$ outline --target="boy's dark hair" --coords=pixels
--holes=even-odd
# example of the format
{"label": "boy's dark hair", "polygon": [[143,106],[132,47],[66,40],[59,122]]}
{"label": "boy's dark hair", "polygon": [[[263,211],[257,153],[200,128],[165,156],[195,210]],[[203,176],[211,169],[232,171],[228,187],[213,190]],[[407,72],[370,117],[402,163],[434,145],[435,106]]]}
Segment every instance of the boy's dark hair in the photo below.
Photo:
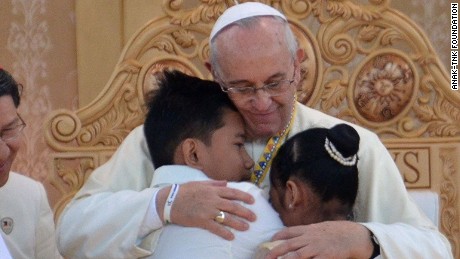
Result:
{"label": "boy's dark hair", "polygon": [[6,96],[11,96],[13,100],[13,102],[16,108],[19,106],[20,102],[20,90],[22,90],[22,85],[17,83],[10,73],[2,68],[0,68],[0,97],[3,96],[8,95]]}
{"label": "boy's dark hair", "polygon": [[[345,124],[339,124],[330,129],[322,128],[313,128],[299,133],[288,140],[280,149],[273,161],[270,174],[270,180],[272,185],[285,186],[287,181],[291,176],[295,176],[307,183],[320,198],[324,203],[333,199],[338,199],[343,205],[348,205],[351,211],[357,195],[358,185],[357,153],[359,148],[360,137],[354,128]],[[349,165],[342,164],[331,156],[325,147],[326,136],[342,156],[346,158],[356,155],[356,162]]]}
{"label": "boy's dark hair", "polygon": [[188,138],[196,138],[202,141],[206,144],[210,144],[211,136],[214,131],[224,126],[223,117],[226,108],[237,112],[237,109],[228,97],[220,88],[219,84],[215,82],[187,75],[181,72],[175,71],[165,71],[163,75],[159,80],[157,90],[153,90],[149,95],[147,116],[144,125],[144,132],[153,163],[156,168],[165,165],[174,164],[174,154],[176,149],[182,141]]}

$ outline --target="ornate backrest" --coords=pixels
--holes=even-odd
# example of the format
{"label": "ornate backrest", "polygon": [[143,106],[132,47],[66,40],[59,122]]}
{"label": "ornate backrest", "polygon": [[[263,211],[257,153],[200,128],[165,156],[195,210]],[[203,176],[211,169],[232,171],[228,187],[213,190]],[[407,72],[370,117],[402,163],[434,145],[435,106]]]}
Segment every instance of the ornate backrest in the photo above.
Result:
{"label": "ornate backrest", "polygon": [[[301,2],[283,1],[267,1],[287,15],[300,44],[307,54],[303,64],[302,83],[298,90],[298,101],[324,112],[366,127],[378,134],[393,156],[404,178],[407,188],[432,190],[438,193],[441,199],[440,230],[446,234],[453,246],[455,255],[459,258],[460,236],[460,200],[459,196],[460,178],[460,93],[451,90],[448,75],[424,33],[414,22],[389,6],[389,1],[372,1],[366,6],[350,0],[332,1],[309,0]],[[208,55],[208,36],[215,20],[233,1],[221,1],[203,1],[195,6],[184,8],[164,1],[163,7],[166,15],[152,20],[138,31],[126,45],[110,79],[102,92],[92,103],[74,112],[66,110],[57,110],[50,116],[46,129],[46,141],[53,148],[51,182],[64,195],[55,207],[57,215],[82,185],[92,170],[106,161],[130,131],[144,121],[144,94],[153,87],[154,74],[168,67],[174,67],[200,77],[211,78],[204,65]]]}

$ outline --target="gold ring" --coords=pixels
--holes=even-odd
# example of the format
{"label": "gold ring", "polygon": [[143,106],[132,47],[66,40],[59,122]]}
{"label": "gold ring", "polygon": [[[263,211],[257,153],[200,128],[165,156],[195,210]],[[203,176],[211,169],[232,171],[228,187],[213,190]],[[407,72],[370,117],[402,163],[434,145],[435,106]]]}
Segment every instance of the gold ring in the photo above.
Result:
{"label": "gold ring", "polygon": [[216,216],[214,220],[217,222],[222,224],[224,222],[225,218],[225,213],[222,211],[221,210],[217,216]]}

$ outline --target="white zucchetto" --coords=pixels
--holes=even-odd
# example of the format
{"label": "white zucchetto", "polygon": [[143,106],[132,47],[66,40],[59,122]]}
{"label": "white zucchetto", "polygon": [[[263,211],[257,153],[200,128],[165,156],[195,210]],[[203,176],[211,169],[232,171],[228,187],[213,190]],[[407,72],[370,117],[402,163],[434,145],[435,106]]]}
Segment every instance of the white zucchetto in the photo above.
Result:
{"label": "white zucchetto", "polygon": [[274,8],[270,6],[261,3],[255,2],[245,2],[247,3],[238,4],[231,7],[224,11],[223,14],[219,17],[214,25],[210,35],[210,41],[223,29],[227,26],[239,20],[250,17],[259,16],[277,16],[287,21],[286,17],[280,12]]}

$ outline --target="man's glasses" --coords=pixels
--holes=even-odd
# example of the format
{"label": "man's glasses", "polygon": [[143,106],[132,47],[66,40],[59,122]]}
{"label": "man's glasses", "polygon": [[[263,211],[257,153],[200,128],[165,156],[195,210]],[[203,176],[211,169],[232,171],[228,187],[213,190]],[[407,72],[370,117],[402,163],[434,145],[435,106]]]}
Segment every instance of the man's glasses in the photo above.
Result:
{"label": "man's glasses", "polygon": [[11,141],[13,141],[20,135],[24,128],[25,128],[26,124],[23,120],[19,114],[18,115],[19,120],[18,123],[16,125],[12,126],[9,128],[4,129],[1,131],[0,132],[0,138],[3,142],[7,143]]}
{"label": "man's glasses", "polygon": [[228,93],[245,98],[249,98],[253,96],[258,90],[262,90],[271,96],[278,96],[284,93],[290,86],[295,80],[295,68],[294,73],[292,79],[287,79],[281,80],[266,84],[260,87],[250,86],[238,87],[240,86],[232,87],[226,87],[222,81],[220,84],[222,91]]}

